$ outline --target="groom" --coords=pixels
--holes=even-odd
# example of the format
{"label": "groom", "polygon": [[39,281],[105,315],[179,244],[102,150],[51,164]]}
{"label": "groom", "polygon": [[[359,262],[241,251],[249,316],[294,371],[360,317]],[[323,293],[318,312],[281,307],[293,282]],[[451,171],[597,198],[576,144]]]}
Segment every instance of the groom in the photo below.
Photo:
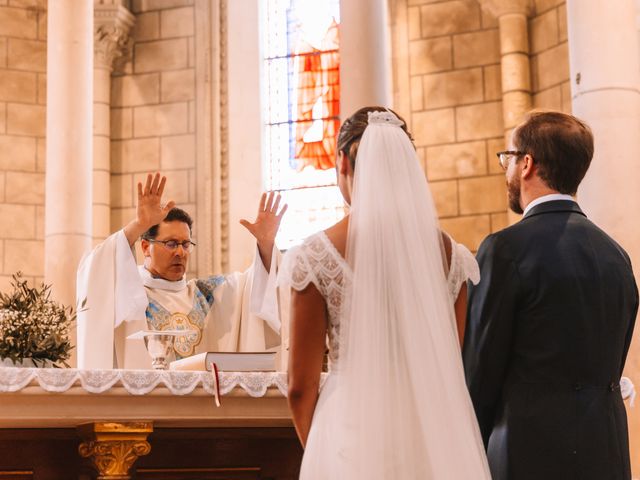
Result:
{"label": "groom", "polygon": [[494,480],[549,480],[560,479],[627,480],[631,478],[626,412],[618,386],[631,339],[638,306],[638,293],[628,255],[616,242],[587,218],[573,198],[590,164],[593,153],[593,138],[589,127],[575,117],[557,112],[533,112],[514,130],[509,150],[498,154],[501,166],[505,169],[510,209],[525,216],[519,223],[486,238],[477,252],[482,278],[477,286],[469,285],[468,321],[463,352],[466,378],[487,452]]}

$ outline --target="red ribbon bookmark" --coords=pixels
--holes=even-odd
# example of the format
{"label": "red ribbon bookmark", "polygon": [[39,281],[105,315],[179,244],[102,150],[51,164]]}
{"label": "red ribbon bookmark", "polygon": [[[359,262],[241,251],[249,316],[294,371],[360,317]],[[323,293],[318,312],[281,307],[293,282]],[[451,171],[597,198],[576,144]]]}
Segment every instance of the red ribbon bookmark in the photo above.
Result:
{"label": "red ribbon bookmark", "polygon": [[218,369],[215,363],[212,362],[210,365],[211,366],[211,370],[214,386],[214,396],[216,407],[221,407],[221,397],[219,385],[219,376]]}

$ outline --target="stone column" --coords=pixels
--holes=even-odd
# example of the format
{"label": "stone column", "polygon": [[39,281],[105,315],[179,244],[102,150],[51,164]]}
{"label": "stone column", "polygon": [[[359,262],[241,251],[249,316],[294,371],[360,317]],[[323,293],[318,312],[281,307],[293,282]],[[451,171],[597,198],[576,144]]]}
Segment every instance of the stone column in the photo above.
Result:
{"label": "stone column", "polygon": [[[634,0],[591,0],[587,9],[581,0],[567,0],[567,10],[572,102],[573,113],[591,126],[595,141],[595,154],[589,170],[578,192],[579,203],[587,215],[622,245],[630,255],[635,268],[636,278],[640,284],[640,224],[637,220],[637,213],[640,209],[640,162],[640,68],[640,56],[638,44],[638,32],[635,23],[637,13]],[[630,352],[625,373],[636,385],[640,385],[640,347],[637,333]],[[640,411],[629,410],[630,435],[632,443],[632,459],[640,459]],[[640,471],[640,464],[635,463],[636,476]]]}
{"label": "stone column", "polygon": [[[529,55],[529,49],[528,18],[533,10],[532,0],[480,0],[482,7],[498,19],[499,24],[501,59],[502,100],[505,135],[505,146],[508,144],[512,130],[522,121],[525,115],[532,107],[531,79]],[[521,217],[508,210],[509,223],[515,223]]]}
{"label": "stone column", "polygon": [[386,0],[342,0],[340,4],[341,23],[340,28],[340,82],[341,91],[340,112],[341,118],[345,119],[361,107],[371,105],[391,106],[392,101],[390,68],[391,64],[388,14]]}
{"label": "stone column", "polygon": [[636,6],[636,25],[638,32],[638,40],[639,52],[640,50],[640,0],[635,0]]}
{"label": "stone column", "polygon": [[584,9],[583,3],[569,0],[567,6],[572,100],[573,113],[591,126],[595,139],[595,154],[590,168],[579,190],[580,203],[594,221],[600,225],[627,249],[637,265],[640,261],[640,222],[630,221],[629,212],[640,210],[640,162],[640,138],[640,55],[638,51],[638,32],[635,25],[636,10],[633,0],[620,0],[613,2],[602,0],[592,0],[588,9]]}
{"label": "stone column", "polygon": [[130,50],[131,42],[129,32],[135,21],[135,17],[125,8],[125,0],[94,0],[94,108],[93,137],[94,144],[93,157],[93,237],[94,243],[102,241],[111,233],[110,222],[110,107],[111,75],[115,64],[119,64]]}
{"label": "stone column", "polygon": [[93,37],[92,33],[93,17],[93,0],[55,0],[48,3],[46,150],[45,259],[45,282],[52,284],[53,298],[68,305],[74,305],[76,269],[81,258],[91,248],[92,228],[91,210],[92,200],[92,167]]}

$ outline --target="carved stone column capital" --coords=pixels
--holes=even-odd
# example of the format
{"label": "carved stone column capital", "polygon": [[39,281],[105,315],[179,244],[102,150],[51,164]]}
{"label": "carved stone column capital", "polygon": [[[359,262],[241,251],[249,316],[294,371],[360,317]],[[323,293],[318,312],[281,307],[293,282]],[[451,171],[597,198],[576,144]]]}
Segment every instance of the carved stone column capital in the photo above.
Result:
{"label": "carved stone column capital", "polygon": [[95,67],[111,70],[123,63],[129,57],[133,43],[129,33],[135,22],[135,16],[127,9],[125,0],[94,0],[94,51]]}
{"label": "carved stone column capital", "polygon": [[97,478],[101,480],[126,480],[131,478],[129,471],[139,457],[149,454],[152,448],[146,438],[153,431],[152,422],[131,422],[127,423],[97,423],[85,424],[78,427],[78,432],[84,442],[80,444],[78,450],[81,457],[90,459],[99,474]]}
{"label": "carved stone column capital", "polygon": [[520,14],[528,17],[532,15],[534,11],[534,4],[533,0],[479,0],[481,7],[495,17],[499,18],[504,15],[511,14]]}

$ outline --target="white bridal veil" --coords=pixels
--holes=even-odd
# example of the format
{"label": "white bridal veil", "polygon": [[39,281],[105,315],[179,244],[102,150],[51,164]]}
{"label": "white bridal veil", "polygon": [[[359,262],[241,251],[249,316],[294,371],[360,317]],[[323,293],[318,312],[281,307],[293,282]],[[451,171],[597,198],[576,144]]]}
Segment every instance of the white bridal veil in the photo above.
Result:
{"label": "white bridal veil", "polygon": [[360,142],[355,169],[347,253],[347,258],[353,270],[353,281],[341,324],[341,356],[337,373],[337,410],[330,421],[336,455],[325,460],[331,465],[332,479],[426,479],[449,480],[490,479],[484,449],[466,387],[452,304],[447,289],[437,217],[430,191],[412,143],[400,126],[402,122],[389,111],[369,113],[369,122]]}

